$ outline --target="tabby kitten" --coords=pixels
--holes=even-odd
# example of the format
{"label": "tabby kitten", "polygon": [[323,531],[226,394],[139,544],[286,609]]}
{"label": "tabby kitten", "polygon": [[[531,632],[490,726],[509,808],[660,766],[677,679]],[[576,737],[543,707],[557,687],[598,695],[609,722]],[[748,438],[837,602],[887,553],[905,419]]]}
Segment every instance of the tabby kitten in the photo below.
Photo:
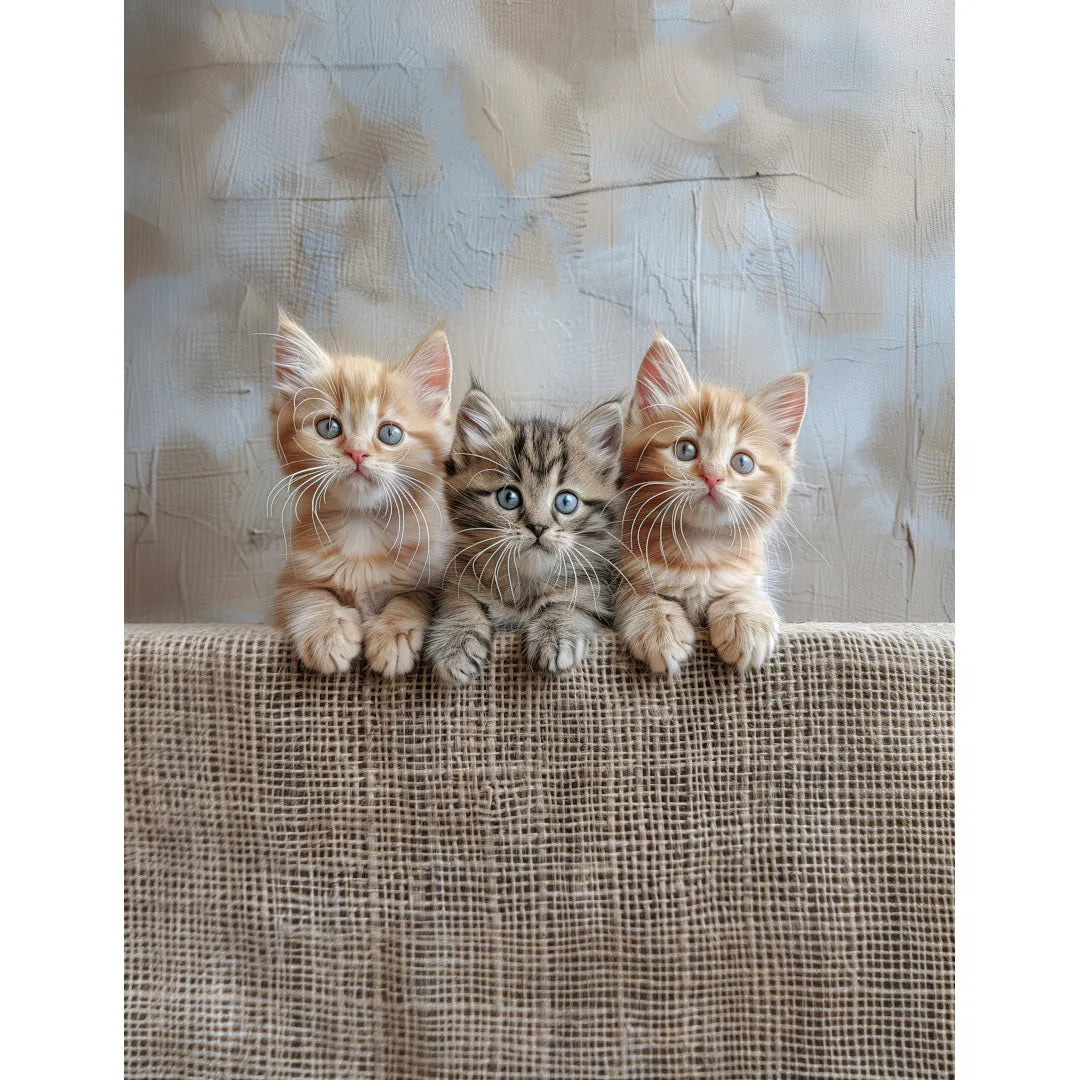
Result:
{"label": "tabby kitten", "polygon": [[627,499],[622,520],[621,567],[626,580],[616,598],[615,626],[632,654],[656,672],[675,675],[694,650],[696,625],[706,624],[720,659],[742,671],[762,666],[776,646],[779,618],[763,586],[766,532],[782,510],[794,477],[794,449],[807,404],[808,374],[802,371],[782,376],[751,397],[716,385],[695,386],[673,345],[658,335],[642,360],[628,417],[623,452]]}
{"label": "tabby kitten", "polygon": [[438,330],[425,337],[407,359],[393,366],[365,356],[332,354],[320,346],[299,326],[282,313],[276,344],[276,378],[272,414],[287,496],[283,515],[294,501],[292,536],[277,592],[275,612],[304,666],[321,673],[345,672],[362,648],[371,668],[386,678],[411,671],[421,651],[432,599],[451,552],[451,536],[443,519],[443,465],[452,437],[450,409],[451,356],[445,335]]}
{"label": "tabby kitten", "polygon": [[569,427],[545,419],[507,420],[487,395],[474,386],[460,404],[452,452],[447,462],[447,501],[456,536],[455,550],[428,637],[426,654],[436,673],[446,682],[464,684],[477,676],[487,660],[494,627],[522,629],[525,656],[535,669],[551,673],[564,672],[583,660],[598,628],[611,619],[617,542],[611,504],[619,492],[619,460],[623,426],[620,403],[606,402]]}

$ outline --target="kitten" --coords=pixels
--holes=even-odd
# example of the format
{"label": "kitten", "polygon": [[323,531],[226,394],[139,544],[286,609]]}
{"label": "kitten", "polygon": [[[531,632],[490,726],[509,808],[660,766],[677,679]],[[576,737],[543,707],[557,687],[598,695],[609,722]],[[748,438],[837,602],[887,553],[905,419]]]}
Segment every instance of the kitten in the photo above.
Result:
{"label": "kitten", "polygon": [[488,656],[494,626],[522,629],[525,656],[535,669],[557,674],[582,662],[599,627],[611,619],[617,538],[611,504],[620,491],[619,462],[623,425],[620,403],[606,402],[569,427],[545,419],[507,420],[482,390],[473,387],[460,404],[452,452],[446,464],[448,509],[456,534],[456,549],[428,638],[426,654],[439,677],[449,683],[465,684],[479,674]]}
{"label": "kitten", "polygon": [[673,345],[657,335],[641,364],[627,421],[623,457],[627,497],[622,520],[621,568],[626,580],[616,598],[615,626],[632,654],[656,672],[674,675],[693,652],[696,625],[706,624],[720,659],[742,671],[762,666],[776,646],[779,618],[763,587],[766,531],[782,510],[794,477],[794,448],[807,405],[808,374],[802,371],[782,376],[751,397],[721,386],[695,386]]}
{"label": "kitten", "polygon": [[445,335],[438,330],[425,337],[406,360],[392,366],[364,356],[332,354],[321,347],[298,325],[282,313],[276,344],[276,378],[272,414],[287,495],[285,510],[295,499],[294,526],[276,597],[275,618],[287,631],[303,665],[319,673],[345,672],[362,647],[370,667],[386,678],[411,671],[421,651],[432,599],[451,551],[451,534],[443,524],[443,465],[452,436],[450,408],[451,356]]}

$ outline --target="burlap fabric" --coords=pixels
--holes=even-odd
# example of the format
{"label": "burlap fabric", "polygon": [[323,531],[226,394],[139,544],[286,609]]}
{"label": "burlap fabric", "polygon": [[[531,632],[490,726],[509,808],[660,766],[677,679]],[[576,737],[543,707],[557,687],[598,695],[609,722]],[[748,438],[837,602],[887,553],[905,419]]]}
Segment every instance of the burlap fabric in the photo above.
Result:
{"label": "burlap fabric", "polygon": [[765,672],[742,679],[723,671],[705,646],[675,684],[645,675],[607,637],[583,672],[554,683],[532,676],[518,659],[516,638],[502,637],[480,685],[460,693],[437,687],[427,672],[400,682],[301,674],[277,632],[245,625],[127,628],[127,1066],[131,1078],[711,1078],[938,1078],[952,1073],[952,627],[812,625],[790,628]]}

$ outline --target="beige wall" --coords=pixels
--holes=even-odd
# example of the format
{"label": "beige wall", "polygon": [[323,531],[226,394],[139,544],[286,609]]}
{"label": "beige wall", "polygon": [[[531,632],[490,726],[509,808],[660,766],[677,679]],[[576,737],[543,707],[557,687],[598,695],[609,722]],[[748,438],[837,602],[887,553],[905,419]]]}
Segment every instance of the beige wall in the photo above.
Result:
{"label": "beige wall", "polygon": [[130,620],[266,619],[283,548],[279,522],[264,505],[277,473],[267,421],[273,312],[280,302],[312,326],[373,353],[395,356],[444,317],[456,360],[455,398],[463,393],[470,368],[516,407],[551,412],[626,388],[655,327],[664,331],[700,376],[752,388],[792,367],[813,366],[811,408],[800,446],[803,483],[792,499],[793,525],[777,548],[775,590],[790,620],[952,619],[952,12],[945,0],[672,0],[650,3],[627,0],[441,0],[435,3],[249,0],[239,5],[127,0],[126,614]]}

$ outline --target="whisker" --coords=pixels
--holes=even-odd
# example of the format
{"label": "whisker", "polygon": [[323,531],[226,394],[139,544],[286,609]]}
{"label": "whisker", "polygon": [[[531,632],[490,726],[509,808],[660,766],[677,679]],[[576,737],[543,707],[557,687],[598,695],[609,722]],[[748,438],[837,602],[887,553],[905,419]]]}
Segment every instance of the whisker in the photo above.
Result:
{"label": "whisker", "polygon": [[594,568],[589,567],[587,560],[580,552],[576,552],[571,548],[566,552],[575,563],[580,559],[580,564],[592,591],[594,601],[599,607],[601,586],[599,575]]}
{"label": "whisker", "polygon": [[[477,576],[481,583],[483,583],[483,576],[491,562],[496,556],[500,557],[505,546],[509,545],[510,540],[505,538],[500,540],[496,550],[489,555]],[[501,588],[493,574],[492,581],[492,585],[496,590],[501,602],[505,602],[502,593]]]}
{"label": "whisker", "polygon": [[287,474],[278,480],[272,487],[267,497],[266,511],[268,516],[272,513],[272,505],[280,490],[289,486],[296,480],[306,474],[325,471],[326,465],[319,464],[293,473]]}
{"label": "whisker", "polygon": [[[466,576],[470,574],[482,585],[482,582],[478,574],[472,570],[475,563],[487,552],[498,546],[499,544],[507,542],[505,538],[498,537],[494,540],[489,542],[467,562],[458,577],[458,595],[460,595],[461,585]],[[451,563],[447,570],[455,564]]]}
{"label": "whisker", "polygon": [[[508,539],[504,541],[504,547],[496,561],[492,576],[493,581],[499,589],[500,600],[502,600],[501,588],[498,585],[498,577],[500,569],[504,559],[507,559],[511,551],[511,541]],[[514,592],[512,579],[508,577],[507,583],[512,602],[516,605],[516,597]]]}
{"label": "whisker", "polygon": [[608,564],[630,587],[632,591],[636,592],[636,589],[620,568],[617,563],[608,558],[588,545],[578,540],[578,546]]}
{"label": "whisker", "polygon": [[[665,490],[651,495],[642,501],[635,515],[630,528],[631,543],[635,543],[635,539],[639,534],[639,530],[637,526],[638,521],[646,506],[657,499],[663,500],[669,497],[669,493],[665,484]],[[654,511],[649,511],[642,523],[644,526],[644,521],[648,521]],[[625,525],[625,517],[630,508],[628,506],[622,520],[621,525]]]}
{"label": "whisker", "polygon": [[321,545],[324,549],[332,543],[332,539],[319,514],[319,503],[333,481],[333,477],[326,477],[316,489],[312,498],[311,505],[312,521]]}
{"label": "whisker", "polygon": [[664,490],[650,495],[641,500],[631,500],[624,510],[620,520],[620,525],[625,525],[626,518],[637,501],[637,510],[631,528],[632,529],[641,513],[647,505],[656,499],[665,497],[670,487],[668,484],[661,482],[656,482],[662,484]]}
{"label": "whisker", "polygon": [[600,509],[603,510],[619,499],[627,497],[633,491],[647,486],[660,485],[665,484],[665,481],[646,481],[640,482],[624,487],[614,496],[601,505]]}
{"label": "whisker", "polygon": [[[391,477],[391,481],[395,486],[395,492],[407,501],[417,523],[418,537],[417,542],[419,546],[419,531],[422,522],[425,538],[425,559],[420,571],[421,580],[425,577],[430,560],[431,539],[429,525],[420,505],[404,486]],[[407,569],[411,567],[418,551],[414,550],[407,565]]]}

